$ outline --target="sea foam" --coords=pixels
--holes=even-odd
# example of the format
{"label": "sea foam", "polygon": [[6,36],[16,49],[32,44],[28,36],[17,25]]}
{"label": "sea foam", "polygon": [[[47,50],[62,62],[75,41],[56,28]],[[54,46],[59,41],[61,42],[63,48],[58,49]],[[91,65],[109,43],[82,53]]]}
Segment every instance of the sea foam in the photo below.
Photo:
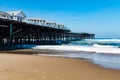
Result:
{"label": "sea foam", "polygon": [[111,46],[104,46],[96,44],[92,45],[94,46],[77,46],[67,45],[55,46],[49,45],[51,46],[36,46],[32,48],[35,49],[45,49],[52,50],[65,51],[81,51],[92,52],[103,53],[116,54],[120,54],[120,48],[118,48]]}

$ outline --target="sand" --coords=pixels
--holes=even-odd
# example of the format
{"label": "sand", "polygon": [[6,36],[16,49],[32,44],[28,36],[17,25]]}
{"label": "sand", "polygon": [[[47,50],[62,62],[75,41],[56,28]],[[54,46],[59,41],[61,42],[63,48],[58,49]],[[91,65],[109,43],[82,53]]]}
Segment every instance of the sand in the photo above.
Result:
{"label": "sand", "polygon": [[5,54],[1,53],[0,56],[0,80],[120,80],[120,70],[116,70],[108,69],[101,67],[90,62],[82,59],[79,59],[63,58],[49,57],[33,55],[14,54]]}

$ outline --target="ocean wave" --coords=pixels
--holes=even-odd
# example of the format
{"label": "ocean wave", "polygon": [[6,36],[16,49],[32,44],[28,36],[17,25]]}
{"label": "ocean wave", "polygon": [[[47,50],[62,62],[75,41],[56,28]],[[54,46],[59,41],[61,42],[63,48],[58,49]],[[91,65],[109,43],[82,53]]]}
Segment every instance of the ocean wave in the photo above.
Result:
{"label": "ocean wave", "polygon": [[[73,45],[86,46],[95,46],[101,45],[98,47],[102,46],[100,47],[110,47],[108,46],[113,47],[118,47],[119,49],[120,45],[120,39],[84,39],[86,40],[77,41],[73,41],[67,45]],[[98,45],[96,45],[96,44],[97,44]]]}
{"label": "ocean wave", "polygon": [[87,41],[96,41],[103,42],[101,41],[106,42],[120,42],[120,39],[84,39]]}
{"label": "ocean wave", "polygon": [[69,46],[71,45],[67,46],[69,45],[54,46],[50,45],[51,46],[36,46],[31,48],[36,49],[45,49],[52,50],[65,51],[80,51],[91,52],[102,53],[106,53],[113,54],[111,53],[116,54],[120,54],[120,49],[115,47],[109,46],[103,46],[96,44],[93,46],[71,46],[73,45]]}
{"label": "ocean wave", "polygon": [[97,47],[108,48],[115,48],[115,46],[106,45],[94,44],[93,43],[93,47]]}
{"label": "ocean wave", "polygon": [[87,43],[96,44],[94,43],[103,44],[105,45],[106,44],[116,44],[116,43],[120,44],[120,39],[85,39],[84,41]]}

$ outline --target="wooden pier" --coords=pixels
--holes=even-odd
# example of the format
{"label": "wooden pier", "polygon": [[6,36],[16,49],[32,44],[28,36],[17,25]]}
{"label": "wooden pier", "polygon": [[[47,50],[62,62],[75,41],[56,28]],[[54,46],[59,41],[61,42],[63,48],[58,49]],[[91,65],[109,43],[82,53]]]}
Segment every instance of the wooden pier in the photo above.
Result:
{"label": "wooden pier", "polygon": [[16,45],[29,44],[46,45],[59,45],[63,43],[75,40],[79,40],[87,38],[94,38],[95,35],[94,34],[80,33],[76,33],[72,32],[68,29],[63,28],[65,29],[51,27],[47,26],[37,25],[24,22],[17,21],[13,20],[0,18],[0,47],[10,47]]}

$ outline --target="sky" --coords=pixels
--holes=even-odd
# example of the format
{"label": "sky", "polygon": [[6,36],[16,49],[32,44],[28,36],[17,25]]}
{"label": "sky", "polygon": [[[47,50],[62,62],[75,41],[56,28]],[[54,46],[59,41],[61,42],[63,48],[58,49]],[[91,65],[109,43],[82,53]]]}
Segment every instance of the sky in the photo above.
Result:
{"label": "sky", "polygon": [[66,25],[71,31],[76,32],[83,32],[94,33],[96,34],[96,38],[120,38],[120,0],[1,0],[0,3],[0,11],[12,11],[21,10],[26,14],[27,18],[40,18],[59,23]]}

